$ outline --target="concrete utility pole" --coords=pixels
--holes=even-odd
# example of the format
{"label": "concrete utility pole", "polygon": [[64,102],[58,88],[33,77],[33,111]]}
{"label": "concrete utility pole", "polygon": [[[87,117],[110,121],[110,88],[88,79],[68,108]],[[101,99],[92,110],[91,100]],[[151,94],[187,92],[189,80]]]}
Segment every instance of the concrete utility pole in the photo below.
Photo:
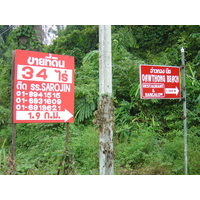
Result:
{"label": "concrete utility pole", "polygon": [[100,25],[99,28],[99,84],[100,100],[98,110],[98,122],[100,129],[100,160],[99,164],[100,168],[100,175],[114,175],[113,156],[113,133],[114,121],[113,114],[114,106],[113,108],[112,89],[112,67],[111,44],[111,25]]}

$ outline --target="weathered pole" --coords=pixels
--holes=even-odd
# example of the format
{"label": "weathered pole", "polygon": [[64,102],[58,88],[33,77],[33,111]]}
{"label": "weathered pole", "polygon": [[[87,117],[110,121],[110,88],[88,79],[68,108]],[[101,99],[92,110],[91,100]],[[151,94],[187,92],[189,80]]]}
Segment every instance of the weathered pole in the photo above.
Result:
{"label": "weathered pole", "polygon": [[111,25],[100,25],[99,28],[99,89],[100,97],[98,109],[97,113],[98,117],[98,122],[100,129],[100,148],[99,159],[100,175],[113,175],[114,173],[113,156],[114,158],[113,151],[113,131],[114,123],[113,114],[114,106],[113,108],[112,89],[112,66],[111,43]]}
{"label": "weathered pole", "polygon": [[185,57],[184,50],[183,46],[181,50],[182,58],[182,89],[183,97],[182,95],[183,105],[183,112],[184,128],[184,159],[185,171],[185,175],[189,174],[188,173],[188,158],[187,141],[187,116],[186,99],[186,88],[185,71]]}

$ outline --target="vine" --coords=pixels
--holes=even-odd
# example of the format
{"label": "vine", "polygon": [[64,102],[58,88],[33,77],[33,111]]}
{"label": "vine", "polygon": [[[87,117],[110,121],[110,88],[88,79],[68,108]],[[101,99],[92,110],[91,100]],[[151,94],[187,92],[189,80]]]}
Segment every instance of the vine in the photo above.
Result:
{"label": "vine", "polygon": [[38,30],[36,30],[34,25],[21,25],[14,30],[12,34],[13,44],[13,49],[17,49],[28,50],[42,51],[43,46],[40,34]]}
{"label": "vine", "polygon": [[[98,108],[94,113],[95,119],[94,118],[93,122],[97,129],[99,128],[100,132],[102,132],[105,128],[107,124],[111,124],[112,129],[114,129],[114,117],[113,115],[115,108],[113,104],[113,98],[106,94],[101,96],[101,99],[99,103]],[[108,108],[110,109],[108,112]]]}

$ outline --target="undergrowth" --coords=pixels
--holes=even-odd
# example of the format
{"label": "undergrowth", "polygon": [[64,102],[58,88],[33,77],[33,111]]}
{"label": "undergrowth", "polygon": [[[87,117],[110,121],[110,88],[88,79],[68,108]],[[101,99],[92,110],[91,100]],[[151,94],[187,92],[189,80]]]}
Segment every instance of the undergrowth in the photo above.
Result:
{"label": "undergrowth", "polygon": [[[70,124],[70,133],[68,149],[67,148],[68,163],[62,163],[66,157],[66,134],[65,124],[17,124],[17,130],[16,149],[15,153],[16,163],[16,170],[15,174],[20,175],[57,175],[59,170],[60,174],[66,174],[63,167],[70,169],[67,174],[87,175],[99,175],[99,138],[98,131],[91,125],[86,126],[80,125]],[[114,135],[114,172],[118,175],[129,175],[140,174],[155,175],[180,175],[184,174],[184,169],[183,134],[182,130],[175,130],[164,135],[160,136],[150,127],[140,126],[143,128],[137,129],[134,127],[128,131],[130,131],[129,137],[121,138],[117,137],[117,134]],[[195,133],[189,131],[188,140],[189,174],[200,174],[200,153],[199,149],[200,139]],[[12,130],[10,126],[6,129],[2,129],[0,132],[0,174],[9,174],[9,170],[7,161],[11,144],[11,134]]]}

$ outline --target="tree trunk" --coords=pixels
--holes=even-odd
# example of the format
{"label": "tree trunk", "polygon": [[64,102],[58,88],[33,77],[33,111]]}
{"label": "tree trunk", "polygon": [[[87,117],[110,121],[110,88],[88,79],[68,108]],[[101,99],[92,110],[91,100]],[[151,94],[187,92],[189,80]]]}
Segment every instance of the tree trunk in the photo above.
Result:
{"label": "tree trunk", "polygon": [[43,25],[35,25],[33,29],[35,30],[35,36],[37,39],[38,40],[42,42],[43,42],[44,38],[44,32],[42,26]]}

